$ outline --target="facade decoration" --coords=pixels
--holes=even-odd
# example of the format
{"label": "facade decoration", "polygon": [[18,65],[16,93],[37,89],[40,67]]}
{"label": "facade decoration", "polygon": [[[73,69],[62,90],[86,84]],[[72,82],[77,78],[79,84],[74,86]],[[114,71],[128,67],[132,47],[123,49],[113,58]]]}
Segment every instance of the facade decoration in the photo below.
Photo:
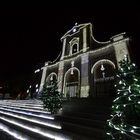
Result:
{"label": "facade decoration", "polygon": [[52,62],[46,62],[43,68],[42,77],[39,89],[39,94],[43,90],[43,86],[46,82],[48,87],[52,80],[56,80],[58,85],[58,90],[63,93],[64,97],[68,98],[70,97],[77,98],[98,97],[107,96],[113,94],[114,76],[115,69],[119,67],[119,61],[123,60],[125,55],[127,55],[129,59],[128,45],[129,47],[129,38],[123,33],[116,35],[110,38],[109,41],[104,42],[100,42],[95,39],[92,32],[92,23],[86,23],[84,24],[77,24],[62,37],[61,40],[63,44],[62,48],[62,52],[56,61]]}

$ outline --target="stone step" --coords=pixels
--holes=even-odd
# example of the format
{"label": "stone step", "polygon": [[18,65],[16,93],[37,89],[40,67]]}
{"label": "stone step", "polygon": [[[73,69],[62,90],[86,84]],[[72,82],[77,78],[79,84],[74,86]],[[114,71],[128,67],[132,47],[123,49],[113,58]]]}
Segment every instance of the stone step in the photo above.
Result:
{"label": "stone step", "polygon": [[86,126],[72,123],[68,122],[62,122],[61,125],[63,130],[70,132],[75,133],[78,135],[82,135],[86,137],[86,136],[92,138],[93,140],[96,139],[100,140],[104,140],[106,136],[105,134],[105,130],[103,129],[101,129],[93,127]]}
{"label": "stone step", "polygon": [[67,113],[71,112],[75,113],[76,112],[83,112],[89,114],[103,114],[101,115],[105,114],[109,114],[110,112],[111,107],[108,107],[104,106],[100,107],[96,106],[98,107],[94,106],[96,107],[88,106],[89,107],[85,106],[82,106],[78,105],[80,106],[76,105],[78,106],[74,105],[75,106],[68,104],[70,105],[67,105],[63,106],[63,113]]}
{"label": "stone step", "polygon": [[20,119],[26,120],[37,123],[51,127],[57,128],[61,128],[60,123],[58,121],[54,120],[54,118],[50,116],[48,117],[40,117],[36,115],[37,116],[30,114],[28,114],[24,112],[24,113],[19,111],[15,111],[13,110],[7,109],[0,107],[0,113],[9,115],[13,117],[22,118]]}
{"label": "stone step", "polygon": [[39,110],[43,110],[43,106],[34,106],[36,105],[28,106],[21,104],[23,103],[19,104],[13,103],[15,104],[9,103],[3,103],[5,104],[0,104],[0,106],[3,105],[15,107],[25,108]]}
{"label": "stone step", "polygon": [[87,105],[94,105],[92,106],[97,105],[95,106],[99,105],[97,106],[102,105],[108,105],[106,106],[110,105],[109,106],[111,105],[114,98],[115,97],[105,97],[103,98],[83,98],[73,99],[73,98],[69,100],[66,100],[62,103],[66,104],[70,104],[69,103],[73,104],[77,104],[84,105],[82,104]]}
{"label": "stone step", "polygon": [[25,135],[25,134],[15,130],[11,128],[7,125],[5,125],[2,123],[0,123],[0,139],[3,140],[18,140],[16,139],[21,140],[26,140],[24,139],[29,140],[30,139],[31,140],[35,140],[33,139],[27,135]]}
{"label": "stone step", "polygon": [[81,118],[86,119],[99,120],[103,121],[107,120],[108,116],[109,118],[109,114],[104,112],[104,114],[95,114],[80,112],[66,112],[58,115],[59,116],[63,116],[70,117]]}
{"label": "stone step", "polygon": [[56,128],[49,126],[45,125],[45,122],[44,124],[40,122],[34,122],[30,120],[28,120],[24,118],[18,117],[20,116],[13,115],[0,111],[0,122],[8,126],[13,129],[22,133],[26,133],[24,134],[27,135],[38,140],[39,139],[43,140],[46,139],[71,139],[69,135],[71,134],[65,134],[67,133],[63,131],[62,132],[61,127],[60,128]]}
{"label": "stone step", "polygon": [[42,106],[43,104],[43,102],[39,100],[1,100],[0,103],[1,105],[1,101],[4,105],[6,103],[7,104],[11,104],[9,103],[16,104],[20,104],[30,106],[31,105]]}
{"label": "stone step", "polygon": [[54,119],[54,117],[49,113],[51,112],[47,112],[43,110],[44,111],[36,110],[28,109],[16,107],[4,106],[0,106],[2,108],[6,110],[7,109],[8,110],[12,110],[13,112],[17,112],[28,115],[36,116],[41,118],[45,118]]}
{"label": "stone step", "polygon": [[[46,126],[46,125],[41,123],[41,121],[38,123],[32,122],[23,118],[24,119],[20,118],[17,114],[17,116],[14,114],[7,114],[7,112],[0,112],[0,122],[1,122],[5,125],[9,127],[11,132],[15,132],[16,130],[16,135],[21,135],[22,133],[25,137],[26,135],[30,138],[27,139],[33,140],[31,139],[40,140],[54,139],[63,140],[94,140],[87,136],[86,138],[84,135],[79,135],[73,132],[70,132],[65,130],[53,128],[49,127],[51,126]],[[8,131],[7,133],[9,134]]]}
{"label": "stone step", "polygon": [[80,125],[92,127],[104,129],[105,121],[106,120],[100,120],[96,119],[98,120],[92,119],[83,118],[72,116],[67,116],[61,115],[63,116],[59,115],[56,115],[55,118],[57,120],[63,123],[63,122],[67,122]]}
{"label": "stone step", "polygon": [[[22,124],[18,122],[13,120],[9,117],[9,118],[4,116],[0,116],[0,122],[9,127],[10,127],[11,130],[17,131],[17,135],[19,135],[19,133],[22,133],[26,135],[31,139],[35,140],[40,139],[45,140],[45,139],[49,140],[53,140],[53,138],[51,138],[51,135],[50,137],[46,135],[48,134],[44,135],[46,134],[44,133],[41,134],[41,130],[40,132],[38,129],[27,126],[24,124]],[[25,138],[23,137],[21,137],[22,140]]]}
{"label": "stone step", "polygon": [[96,99],[98,100],[87,100],[83,99],[79,100],[75,99],[67,102],[63,104],[63,112],[59,112],[62,114],[56,115],[51,115],[50,113],[43,109],[42,102],[38,100],[32,101],[30,102],[26,100],[13,101],[11,100],[2,102],[1,100],[0,103],[0,122],[11,129],[11,132],[15,132],[21,134],[25,134],[25,136],[28,136],[30,140],[42,140],[47,139],[70,140],[100,140],[105,139],[105,133],[104,126],[107,119],[110,113],[111,100],[109,99],[104,100],[100,98],[102,100]]}

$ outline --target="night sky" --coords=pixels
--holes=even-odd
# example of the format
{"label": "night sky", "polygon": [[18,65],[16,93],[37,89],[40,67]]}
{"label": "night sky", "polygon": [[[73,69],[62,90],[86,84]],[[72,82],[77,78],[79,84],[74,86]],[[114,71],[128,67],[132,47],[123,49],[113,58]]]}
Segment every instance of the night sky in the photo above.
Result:
{"label": "night sky", "polygon": [[6,8],[0,11],[0,67],[0,83],[8,83],[12,82],[15,84],[12,84],[13,88],[23,85],[28,85],[29,80],[34,72],[34,70],[38,68],[43,65],[45,61],[52,61],[56,59],[60,52],[62,48],[62,44],[60,38],[70,29],[74,26],[77,21],[78,24],[82,23],[91,22],[93,25],[93,34],[97,41],[107,41],[110,37],[114,35],[122,32],[126,32],[128,36],[130,36],[132,40],[131,43],[132,45],[130,46],[132,58],[137,65],[140,66],[139,57],[139,47],[140,34],[139,36],[140,28],[140,12],[139,7],[131,7],[133,6],[125,7],[106,7],[86,6],[85,9],[81,6],[77,7],[51,7],[53,8],[48,7],[36,8],[17,8],[19,9],[11,8]]}

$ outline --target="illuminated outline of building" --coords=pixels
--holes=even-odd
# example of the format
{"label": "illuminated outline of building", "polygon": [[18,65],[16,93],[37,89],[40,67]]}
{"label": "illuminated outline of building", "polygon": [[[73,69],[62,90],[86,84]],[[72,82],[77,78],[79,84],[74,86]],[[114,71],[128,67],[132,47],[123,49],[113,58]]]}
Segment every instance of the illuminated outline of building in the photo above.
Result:
{"label": "illuminated outline of building", "polygon": [[92,23],[86,23],[82,24],[77,25],[77,24],[62,37],[61,40],[63,43],[62,52],[57,59],[53,62],[46,62],[43,68],[42,76],[39,91],[40,94],[45,83],[49,86],[52,80],[57,80],[58,86],[59,91],[64,93],[64,97],[79,97],[77,98],[88,97],[107,96],[113,93],[114,70],[119,67],[119,61],[123,59],[126,54],[129,57],[128,47],[129,43],[129,38],[123,33],[111,37],[109,41],[104,42],[100,42],[95,39],[92,33]]}

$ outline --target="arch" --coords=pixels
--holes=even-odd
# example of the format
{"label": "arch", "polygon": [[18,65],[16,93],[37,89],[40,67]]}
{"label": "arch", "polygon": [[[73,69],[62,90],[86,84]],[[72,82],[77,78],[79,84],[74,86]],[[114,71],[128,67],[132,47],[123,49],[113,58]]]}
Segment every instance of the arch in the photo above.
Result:
{"label": "arch", "polygon": [[93,82],[93,87],[92,85],[94,92],[95,96],[103,96],[112,95],[114,90],[114,73],[115,68],[116,68],[114,63],[110,60],[106,59],[102,59],[102,60],[97,61],[93,66],[91,70]]}
{"label": "arch", "polygon": [[91,70],[92,75],[94,71],[97,67],[98,66],[102,64],[102,63],[106,63],[112,65],[114,69],[116,68],[115,64],[110,60],[106,59],[102,59],[102,60],[97,61],[93,66]]}
{"label": "arch", "polygon": [[[65,72],[64,80],[63,89],[64,97],[69,97],[67,96],[72,97],[80,97],[79,93],[80,95],[80,72],[78,68],[74,67],[71,67],[73,68],[68,69],[66,73]],[[69,95],[67,94],[68,92],[67,88],[70,87],[72,88],[71,84],[72,86],[73,84],[73,89],[75,84],[75,89],[76,87],[75,92],[75,94],[74,92],[72,96],[70,92]]]}
{"label": "arch", "polygon": [[[46,81],[47,85],[50,85],[51,83],[51,81],[57,81],[57,74],[54,72],[51,73],[47,76]],[[51,80],[51,78],[52,78],[52,79]]]}

